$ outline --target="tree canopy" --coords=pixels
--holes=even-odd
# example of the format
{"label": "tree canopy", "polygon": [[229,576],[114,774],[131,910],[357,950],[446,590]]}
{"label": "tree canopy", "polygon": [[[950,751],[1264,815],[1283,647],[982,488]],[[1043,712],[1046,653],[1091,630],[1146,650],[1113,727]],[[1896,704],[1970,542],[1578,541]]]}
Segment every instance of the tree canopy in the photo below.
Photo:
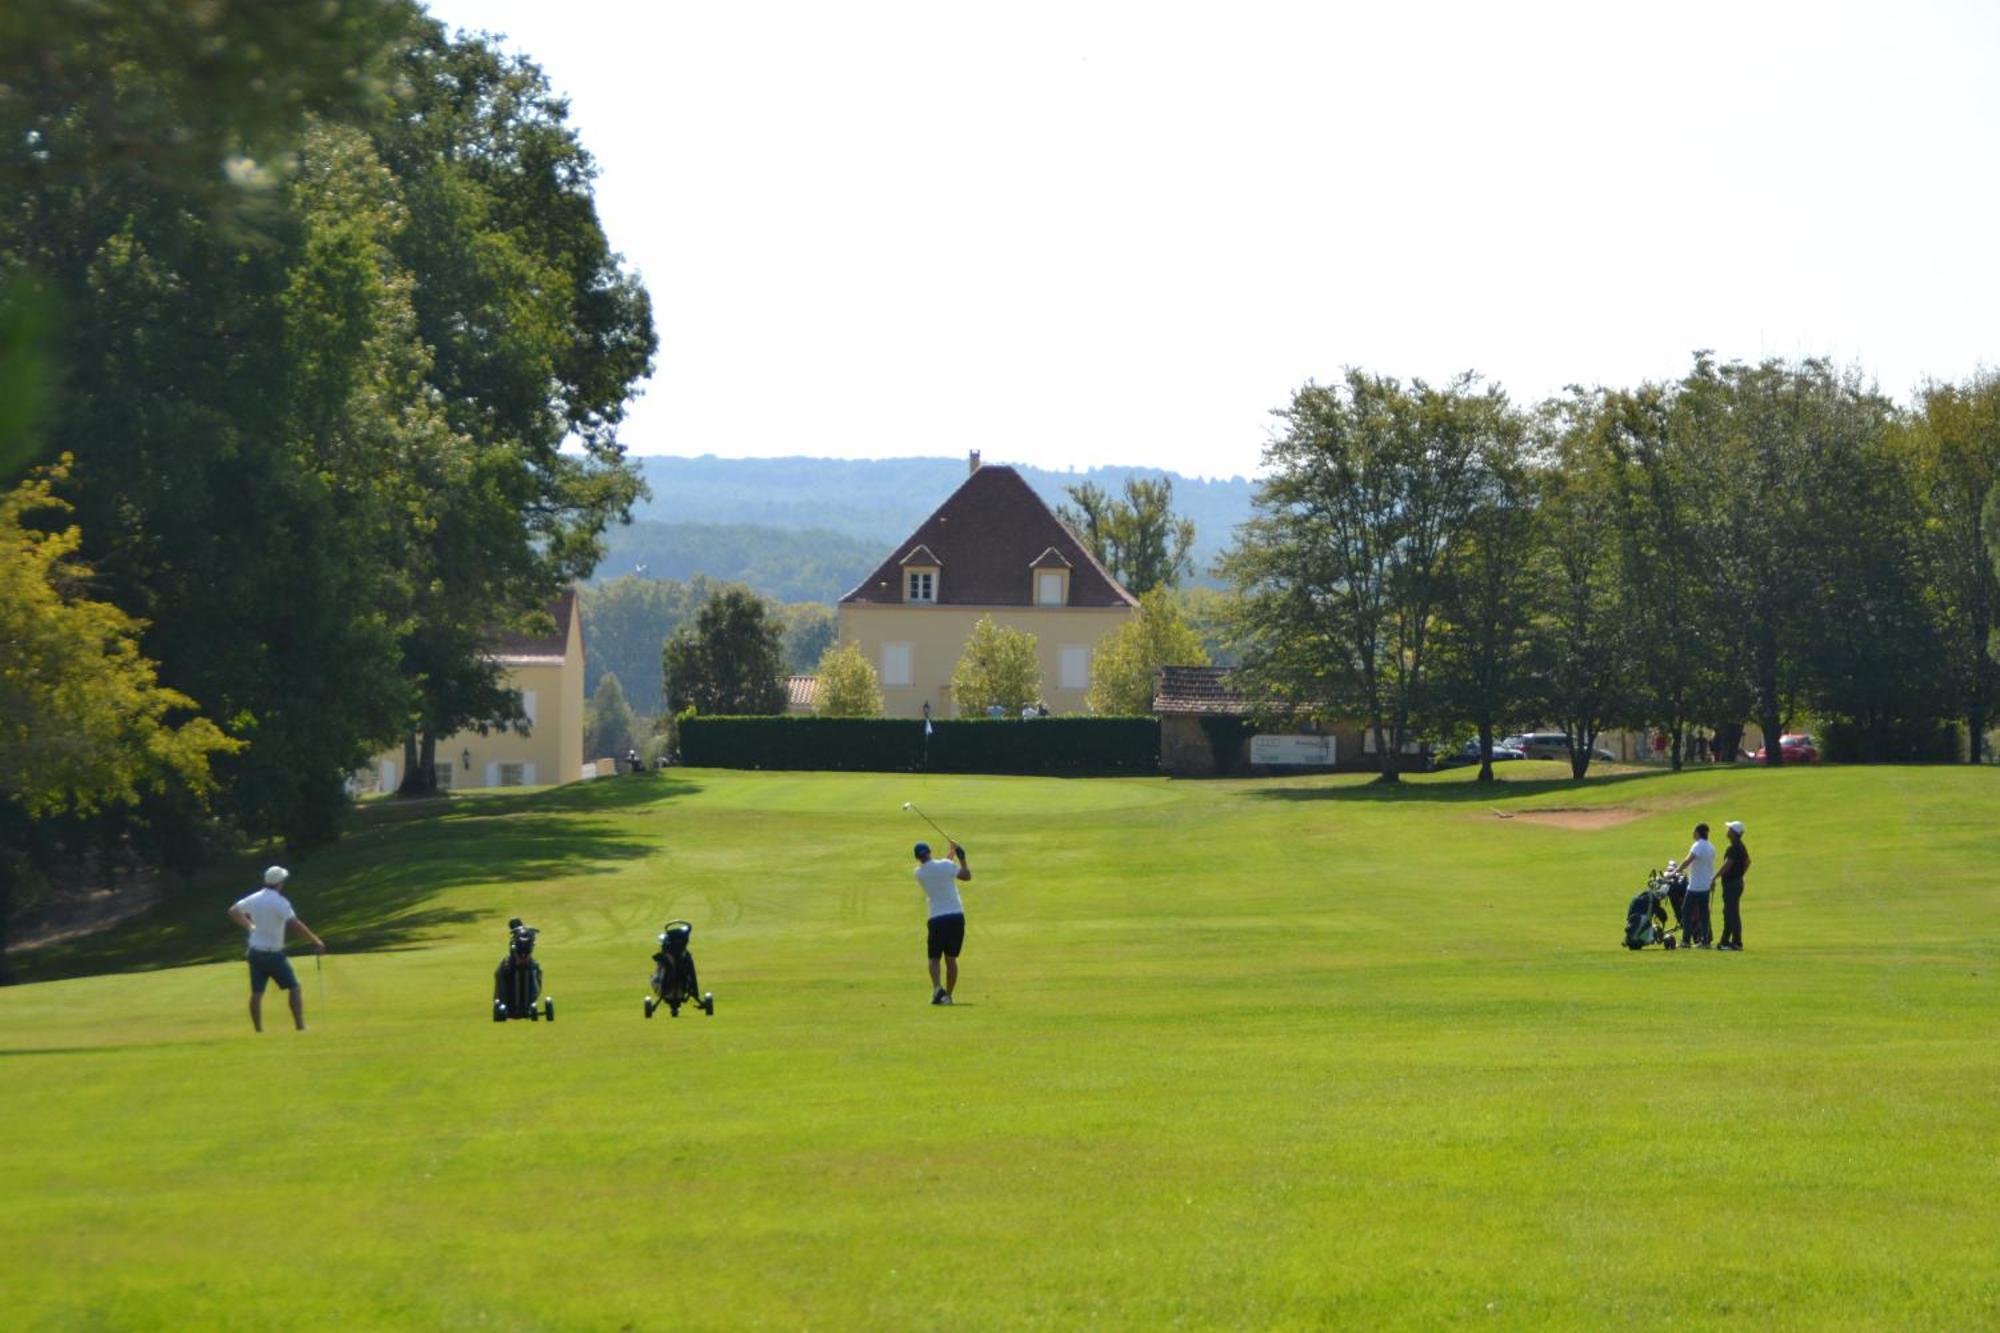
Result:
{"label": "tree canopy", "polygon": [[1172,589],[1161,586],[1142,594],[1137,612],[1098,642],[1092,658],[1086,704],[1093,713],[1134,715],[1152,712],[1156,674],[1164,666],[1205,666],[1210,660],[1199,635],[1184,619]]}
{"label": "tree canopy", "polygon": [[1172,513],[1172,478],[1128,477],[1121,500],[1089,482],[1067,488],[1071,503],[1058,506],[1057,513],[1099,560],[1128,590],[1141,595],[1157,587],[1177,585],[1193,568],[1189,553],[1195,541],[1194,523]]}
{"label": "tree canopy", "polygon": [[857,645],[852,643],[837,643],[825,650],[817,665],[817,691],[815,714],[828,717],[879,717],[883,711],[883,702],[878,674]]}
{"label": "tree canopy", "polygon": [[996,705],[1011,715],[1041,701],[1042,679],[1034,634],[996,624],[989,614],[976,621],[951,676],[950,687],[959,713],[977,717]]}
{"label": "tree canopy", "polygon": [[724,588],[698,611],[692,624],[682,626],[666,643],[663,656],[666,703],[675,714],[691,707],[705,715],[753,715],[782,713],[786,708],[785,667],[779,626],[764,602],[746,589]]}

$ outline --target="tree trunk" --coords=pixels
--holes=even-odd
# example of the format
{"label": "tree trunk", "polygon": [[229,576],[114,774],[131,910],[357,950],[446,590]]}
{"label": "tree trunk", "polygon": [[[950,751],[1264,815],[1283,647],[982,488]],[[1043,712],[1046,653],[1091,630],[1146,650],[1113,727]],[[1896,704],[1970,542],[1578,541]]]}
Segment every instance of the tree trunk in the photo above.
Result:
{"label": "tree trunk", "polygon": [[1388,735],[1379,717],[1371,720],[1371,725],[1376,741],[1378,757],[1380,762],[1380,773],[1376,782],[1383,784],[1395,784],[1399,782],[1399,775],[1397,767],[1397,756],[1388,743]]}
{"label": "tree trunk", "polygon": [[1742,722],[1730,722],[1714,726],[1713,756],[1723,756],[1718,762],[1734,762],[1741,750],[1742,737],[1744,728]]}
{"label": "tree trunk", "polygon": [[7,946],[11,936],[10,925],[15,893],[14,889],[17,871],[14,857],[8,854],[4,847],[0,847],[0,986],[13,985],[13,975],[7,953]]}
{"label": "tree trunk", "polygon": [[1492,753],[1492,723],[1490,719],[1482,719],[1478,725],[1478,735],[1480,754],[1480,766],[1477,782],[1484,784],[1490,784],[1498,781],[1493,770]]}
{"label": "tree trunk", "polygon": [[1983,761],[1984,743],[1984,733],[1987,721],[1987,714],[1982,707],[1976,705],[1967,714],[1968,739],[1968,762],[1976,766]]}
{"label": "tree trunk", "polygon": [[1778,696],[1776,647],[1768,630],[1757,645],[1757,721],[1764,734],[1765,763],[1769,767],[1780,767],[1783,762],[1779,738],[1782,728],[1782,718]]}
{"label": "tree trunk", "polygon": [[1670,767],[1672,772],[1681,772],[1683,767],[1683,745],[1684,733],[1682,728],[1677,726],[1670,732]]}
{"label": "tree trunk", "polygon": [[423,734],[420,746],[420,765],[425,789],[428,794],[435,794],[438,790],[436,760],[436,737],[427,729]]}

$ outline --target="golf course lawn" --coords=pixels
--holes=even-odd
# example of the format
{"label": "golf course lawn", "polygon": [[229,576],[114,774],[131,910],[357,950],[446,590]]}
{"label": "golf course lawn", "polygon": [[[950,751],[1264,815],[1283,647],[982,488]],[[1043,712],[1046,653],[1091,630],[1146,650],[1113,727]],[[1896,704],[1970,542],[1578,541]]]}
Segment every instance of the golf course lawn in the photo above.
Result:
{"label": "golf course lawn", "polygon": [[[25,984],[0,991],[0,1283],[9,1328],[990,1328],[994,1327],[1971,1329],[2000,1327],[2000,769],[1864,768],[1613,773],[1572,785],[1556,764],[1516,763],[1484,790],[1463,770],[1378,789],[1359,777],[1197,782],[681,772],[366,811],[341,845],[293,862],[292,900],[333,947],[321,973],[295,948],[312,1030],[296,1035],[274,991],[261,1037],[248,1024],[240,937],[223,915],[263,863],[246,863],[109,932],[15,957]],[[1743,954],[1619,948],[1627,901],[1703,820],[1744,819],[1752,852]],[[969,935],[956,1007],[930,1006],[910,843],[938,838],[903,802],[912,801],[970,847]],[[555,1024],[490,1022],[491,976],[513,914],[538,927]],[[655,932],[682,916],[716,1015],[641,1016]]]}

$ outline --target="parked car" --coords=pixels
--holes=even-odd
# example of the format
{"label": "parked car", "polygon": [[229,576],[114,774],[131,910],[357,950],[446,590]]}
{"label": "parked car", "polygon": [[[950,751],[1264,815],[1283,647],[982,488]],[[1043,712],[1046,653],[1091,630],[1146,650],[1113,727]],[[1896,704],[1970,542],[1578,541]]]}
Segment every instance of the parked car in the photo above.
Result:
{"label": "parked car", "polygon": [[[1472,739],[1456,750],[1446,754],[1435,761],[1434,768],[1443,769],[1478,764],[1480,759],[1478,739]],[[1497,762],[1522,759],[1526,757],[1522,750],[1496,741],[1492,748],[1492,761]]]}
{"label": "parked car", "polygon": [[[1500,744],[1519,750],[1529,759],[1568,760],[1570,739],[1566,733],[1552,732],[1534,732],[1507,736]],[[1605,747],[1595,746],[1592,751],[1593,760],[1616,761],[1617,756]]]}
{"label": "parked car", "polygon": [[[1817,763],[1821,759],[1815,739],[1810,734],[1798,733],[1789,733],[1780,735],[1780,756],[1783,763]],[[1766,748],[1760,747],[1751,757],[1757,761],[1765,761],[1767,757]]]}

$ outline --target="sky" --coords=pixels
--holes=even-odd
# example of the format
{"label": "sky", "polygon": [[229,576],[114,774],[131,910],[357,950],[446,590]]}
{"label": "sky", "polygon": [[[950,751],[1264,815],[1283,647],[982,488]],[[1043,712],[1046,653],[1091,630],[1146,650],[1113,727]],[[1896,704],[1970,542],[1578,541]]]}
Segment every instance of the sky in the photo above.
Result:
{"label": "sky", "polygon": [[1725,360],[1825,356],[1863,368],[1893,398],[2000,363],[1999,3],[1898,3],[1255,3],[688,3],[666,0],[433,0],[445,24],[499,33],[544,68],[601,169],[595,199],[609,237],[650,290],[662,347],[622,435],[635,454],[876,458],[965,454],[1053,468],[1144,464],[1196,476],[1255,475],[1279,409],[1302,384],[1336,380],[1347,367],[1436,383],[1469,369],[1529,403],[1577,384],[1625,385],[1677,376],[1700,348]]}

